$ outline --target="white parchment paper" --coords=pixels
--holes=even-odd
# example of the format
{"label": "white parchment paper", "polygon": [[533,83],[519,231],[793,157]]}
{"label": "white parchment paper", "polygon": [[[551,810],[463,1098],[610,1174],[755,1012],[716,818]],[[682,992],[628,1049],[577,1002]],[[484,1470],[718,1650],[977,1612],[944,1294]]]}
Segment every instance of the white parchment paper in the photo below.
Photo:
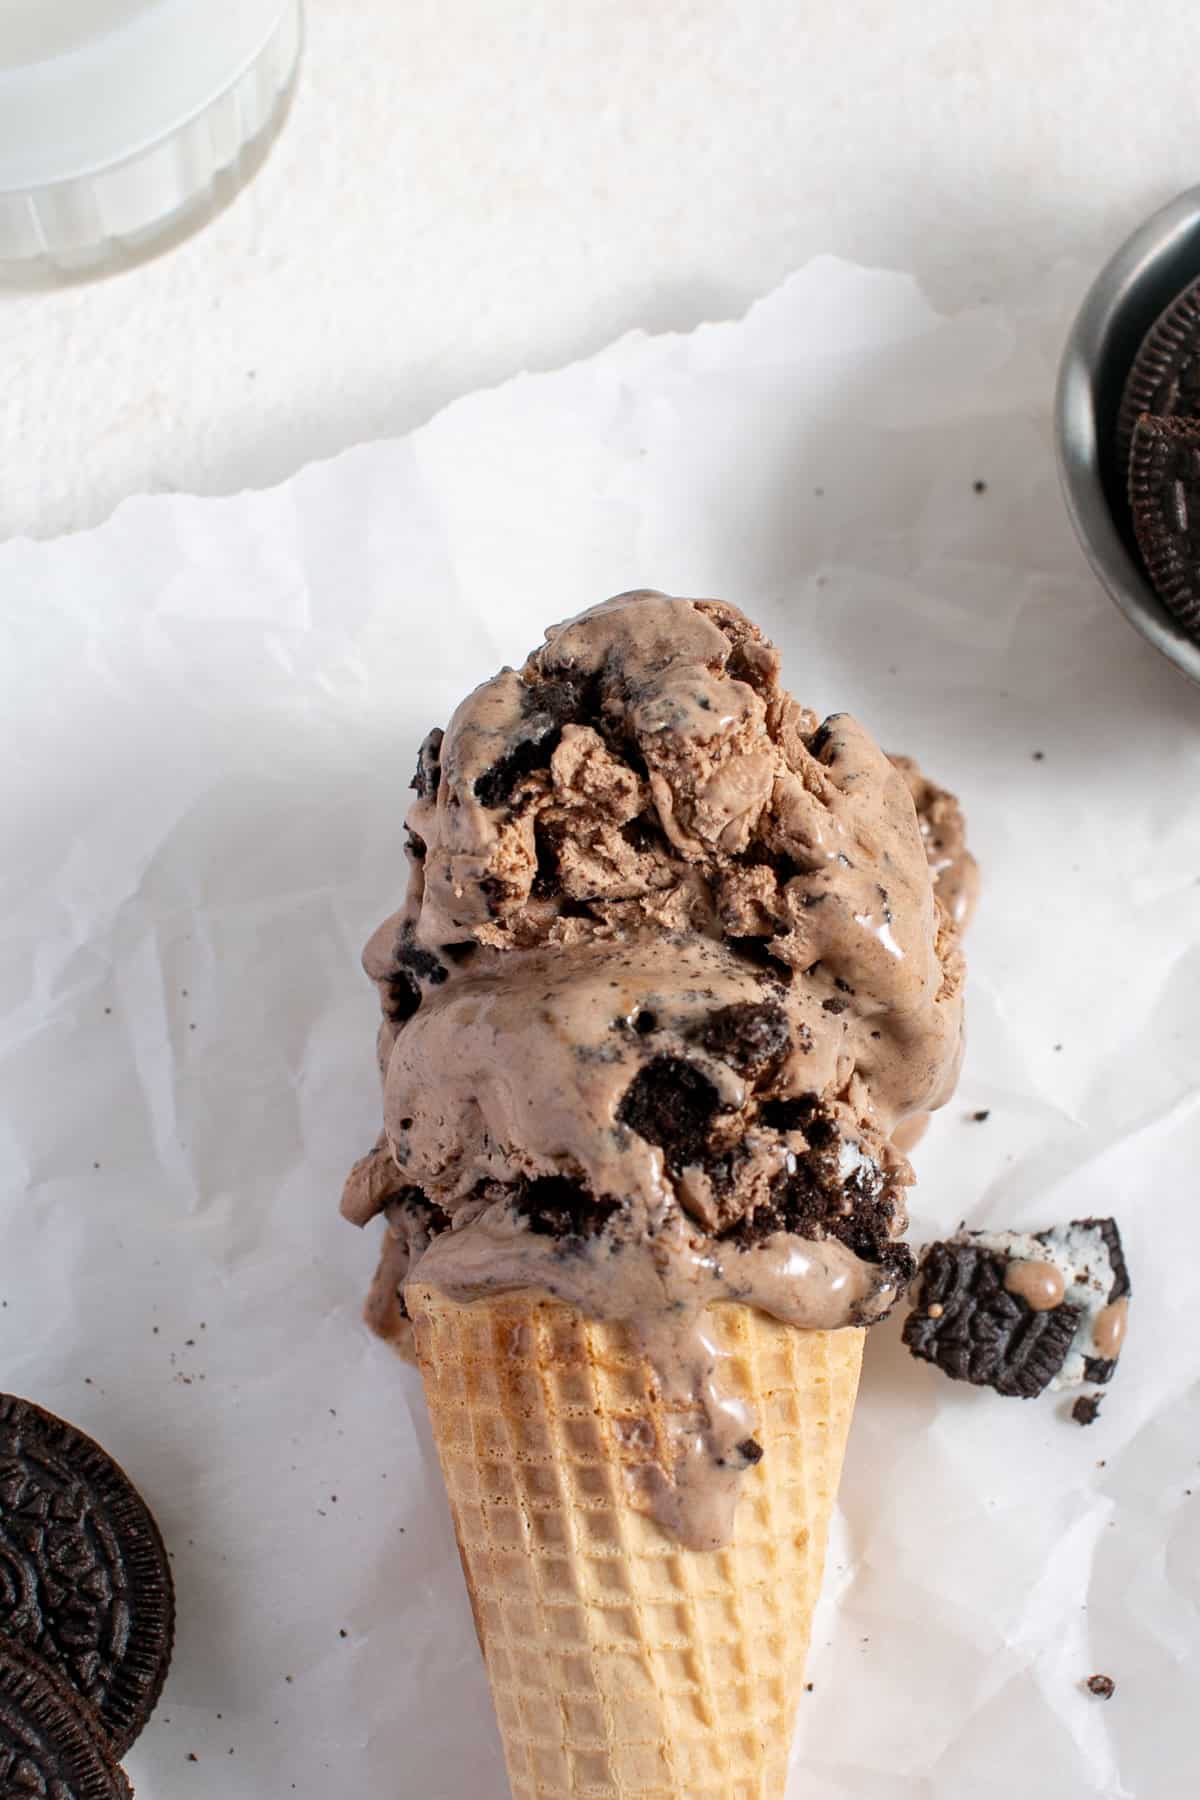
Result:
{"label": "white parchment paper", "polygon": [[[970,1047],[962,1088],[918,1154],[915,1236],[957,1224],[1030,1227],[1111,1210],[1124,1230],[1137,1292],[1128,1351],[1097,1425],[1081,1431],[1058,1398],[1025,1404],[954,1386],[900,1350],[897,1322],[872,1334],[799,1736],[795,1800],[1010,1800],[1018,1770],[1022,1800],[1179,1800],[1193,1784],[1200,1655],[1200,1280],[1194,1245],[1200,1162],[1200,697],[1132,634],[1086,572],[1057,498],[1048,419],[1054,364],[1077,278],[1066,274],[1013,311],[936,318],[907,280],[821,260],[736,322],[680,338],[628,339],[585,364],[466,399],[409,439],[356,450],[265,495],[132,501],[93,535],[0,549],[0,714],[3,718],[0,1379],[98,1434],[144,1487],[175,1555],[180,1638],[164,1702],[129,1762],[141,1800],[190,1796],[498,1800],[507,1787],[415,1374],[368,1338],[358,1317],[376,1246],[336,1217],[340,1179],[376,1131],[372,995],[356,966],[360,943],[401,892],[401,819],[418,738],[478,679],[532,647],[545,623],[634,584],[736,599],[782,643],[790,685],[816,709],[850,708],[964,795],[987,885],[971,948]],[[1080,1688],[1098,1670],[1117,1682],[1107,1704]]]}

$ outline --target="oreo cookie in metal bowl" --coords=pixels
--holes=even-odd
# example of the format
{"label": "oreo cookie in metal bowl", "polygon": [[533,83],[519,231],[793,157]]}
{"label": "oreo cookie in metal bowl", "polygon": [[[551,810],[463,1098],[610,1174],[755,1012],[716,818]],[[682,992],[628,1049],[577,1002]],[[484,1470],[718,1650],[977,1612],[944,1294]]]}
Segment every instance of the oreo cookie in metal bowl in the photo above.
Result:
{"label": "oreo cookie in metal bowl", "polygon": [[1200,685],[1200,623],[1192,606],[1179,604],[1200,589],[1200,567],[1193,586],[1181,570],[1181,560],[1200,555],[1200,524],[1181,514],[1191,499],[1190,469],[1174,470],[1169,494],[1160,483],[1152,495],[1142,486],[1140,517],[1131,503],[1131,447],[1140,419],[1181,421],[1166,428],[1173,442],[1200,413],[1200,186],[1182,194],[1143,224],[1102,269],[1087,294],[1068,338],[1059,372],[1055,424],[1060,476],[1071,521],[1094,571],[1129,622],[1188,678]]}

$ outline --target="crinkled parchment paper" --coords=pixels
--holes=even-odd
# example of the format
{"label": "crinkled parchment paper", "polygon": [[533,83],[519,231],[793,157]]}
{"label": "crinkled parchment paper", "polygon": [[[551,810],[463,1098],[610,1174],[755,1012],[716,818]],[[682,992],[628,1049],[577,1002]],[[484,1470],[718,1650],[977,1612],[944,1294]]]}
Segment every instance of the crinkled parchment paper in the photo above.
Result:
{"label": "crinkled parchment paper", "polygon": [[[897,1321],[872,1335],[798,1741],[797,1800],[989,1800],[1109,1797],[1180,1800],[1195,1777],[1200,1658],[1200,1280],[1200,697],[1131,633],[1085,570],[1057,497],[1048,421],[1054,362],[1081,271],[1067,272],[1013,310],[937,318],[906,279],[820,260],[736,322],[677,338],[630,338],[584,364],[465,399],[408,440],[363,447],[263,495],[134,500],[94,534],[0,549],[0,714],[3,718],[0,1381],[93,1430],[139,1479],[175,1552],[179,1644],[162,1708],[129,1761],[141,1800],[197,1796],[484,1800],[507,1789],[416,1376],[366,1335],[358,1317],[376,1246],[337,1218],[340,1179],[376,1131],[372,995],[356,966],[360,943],[401,893],[401,820],[418,739],[476,681],[536,643],[543,625],[634,584],[734,598],[781,641],[790,685],[816,709],[849,708],[963,794],[987,884],[971,943],[970,1049],[961,1090],[918,1154],[915,1236],[957,1225],[1034,1227],[1110,1210],[1122,1221],[1137,1289],[1128,1351],[1097,1425],[1081,1431],[1058,1398],[1022,1403],[954,1386],[900,1350]],[[1080,1689],[1093,1671],[1117,1682],[1107,1704]]]}

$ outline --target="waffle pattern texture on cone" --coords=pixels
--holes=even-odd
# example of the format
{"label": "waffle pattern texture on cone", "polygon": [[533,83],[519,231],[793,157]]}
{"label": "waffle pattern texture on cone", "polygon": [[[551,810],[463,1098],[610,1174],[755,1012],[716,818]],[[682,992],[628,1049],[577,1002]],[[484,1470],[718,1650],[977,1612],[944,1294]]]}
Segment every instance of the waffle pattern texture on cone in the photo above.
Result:
{"label": "waffle pattern texture on cone", "polygon": [[664,1417],[651,1372],[626,1326],[589,1320],[562,1303],[521,1295],[459,1305],[417,1281],[405,1293],[480,1640],[486,1660],[516,1800],[778,1800],[783,1793],[794,1717],[861,1361],[863,1331],[798,1331],[748,1307],[724,1303],[709,1313],[710,1336],[722,1359],[722,1388],[753,1407],[763,1458],[743,1476],[732,1542],[717,1551],[687,1550],[633,1503],[627,1473],[664,1443]]}

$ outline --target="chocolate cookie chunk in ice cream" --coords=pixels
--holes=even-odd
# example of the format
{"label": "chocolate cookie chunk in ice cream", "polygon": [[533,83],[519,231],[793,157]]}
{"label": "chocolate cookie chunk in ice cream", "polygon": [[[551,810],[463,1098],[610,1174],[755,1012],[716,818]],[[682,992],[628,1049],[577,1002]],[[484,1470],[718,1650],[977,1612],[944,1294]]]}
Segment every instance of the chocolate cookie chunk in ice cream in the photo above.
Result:
{"label": "chocolate cookie chunk in ice cream", "polygon": [[408,817],[410,873],[405,905],[373,935],[363,959],[380,992],[384,1138],[348,1180],[342,1207],[357,1224],[383,1212],[390,1230],[371,1315],[386,1330],[404,1330],[403,1285],[417,1277],[456,1301],[537,1290],[599,1319],[628,1322],[682,1420],[656,1510],[688,1542],[718,1542],[728,1529],[755,1422],[723,1393],[702,1317],[713,1302],[744,1301],[793,1326],[829,1329],[872,1322],[893,1307],[914,1267],[903,1238],[910,1167],[892,1140],[899,1123],[948,1099],[961,1057],[963,972],[955,920],[965,913],[965,877],[942,904],[935,893],[940,818],[962,862],[961,821],[911,767],[897,768],[849,714],[820,720],[780,686],[778,653],[739,611],[722,602],[637,593],[619,596],[552,630],[524,665],[485,681],[424,744]]}

